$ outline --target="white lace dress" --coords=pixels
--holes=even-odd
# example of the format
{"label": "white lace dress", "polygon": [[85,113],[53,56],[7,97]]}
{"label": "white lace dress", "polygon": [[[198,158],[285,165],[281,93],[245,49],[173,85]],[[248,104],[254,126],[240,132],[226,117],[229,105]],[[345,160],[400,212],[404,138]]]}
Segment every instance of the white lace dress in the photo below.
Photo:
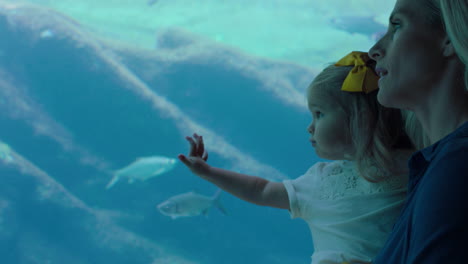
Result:
{"label": "white lace dress", "polygon": [[303,218],[308,224],[311,231],[314,247],[314,252],[312,256],[312,264],[368,263],[375,257],[383,245],[397,218],[403,205],[406,195],[407,175],[393,176],[382,182],[372,183],[359,176],[354,162],[347,161],[317,162],[303,175],[296,179],[284,181],[290,202],[290,213],[293,218]]}

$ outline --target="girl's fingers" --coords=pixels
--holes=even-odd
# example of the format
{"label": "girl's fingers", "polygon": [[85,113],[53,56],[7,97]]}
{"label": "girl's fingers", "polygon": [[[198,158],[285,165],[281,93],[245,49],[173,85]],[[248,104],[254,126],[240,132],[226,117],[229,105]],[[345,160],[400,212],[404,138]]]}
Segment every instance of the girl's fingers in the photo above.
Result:
{"label": "girl's fingers", "polygon": [[177,156],[179,160],[183,162],[187,159],[185,155],[181,154],[180,154]]}
{"label": "girl's fingers", "polygon": [[205,151],[203,154],[202,159],[205,161],[207,161],[208,157],[208,152]]}
{"label": "girl's fingers", "polygon": [[196,144],[196,155],[200,157],[202,157],[202,156],[204,152],[204,146],[202,137],[195,133],[194,132],[193,136],[195,140]]}
{"label": "girl's fingers", "polygon": [[192,169],[194,165],[194,161],[189,157],[186,156],[182,154],[179,154],[178,157],[181,162],[186,166],[191,169]]}
{"label": "girl's fingers", "polygon": [[200,156],[203,156],[205,152],[203,139],[202,136],[199,136],[198,141],[198,152]]}
{"label": "girl's fingers", "polygon": [[188,166],[190,165],[189,161],[185,155],[181,154],[179,154],[178,157],[179,160],[187,166]]}
{"label": "girl's fingers", "polygon": [[206,161],[207,155],[205,159],[205,151],[204,144],[202,136],[197,135],[199,134],[194,133],[193,136],[194,137],[186,136],[186,140],[189,142],[190,146],[189,157],[192,156],[200,157],[204,159]]}
{"label": "girl's fingers", "polygon": [[189,142],[190,146],[189,156],[196,156],[197,154],[197,149],[196,144],[193,138],[192,138],[188,136],[187,135],[186,140]]}
{"label": "girl's fingers", "polygon": [[193,135],[194,141],[196,145],[195,144],[196,149],[195,153],[198,157],[199,155],[199,138],[197,134],[195,132]]}

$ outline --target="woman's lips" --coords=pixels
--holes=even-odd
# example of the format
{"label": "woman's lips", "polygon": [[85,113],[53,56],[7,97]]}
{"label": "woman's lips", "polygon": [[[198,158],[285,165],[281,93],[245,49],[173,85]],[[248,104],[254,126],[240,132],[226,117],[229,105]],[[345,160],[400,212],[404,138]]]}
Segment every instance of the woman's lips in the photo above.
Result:
{"label": "woman's lips", "polygon": [[381,88],[383,83],[386,81],[386,78],[388,74],[387,72],[386,74],[380,77],[378,81],[378,87]]}
{"label": "woman's lips", "polygon": [[378,87],[381,88],[382,86],[382,80],[386,77],[384,76],[382,77],[380,77],[378,81]]}
{"label": "woman's lips", "polygon": [[378,81],[378,87],[381,88],[382,86],[382,82],[386,75],[388,75],[388,71],[384,68],[380,67],[376,67],[375,70],[379,77],[380,77]]}

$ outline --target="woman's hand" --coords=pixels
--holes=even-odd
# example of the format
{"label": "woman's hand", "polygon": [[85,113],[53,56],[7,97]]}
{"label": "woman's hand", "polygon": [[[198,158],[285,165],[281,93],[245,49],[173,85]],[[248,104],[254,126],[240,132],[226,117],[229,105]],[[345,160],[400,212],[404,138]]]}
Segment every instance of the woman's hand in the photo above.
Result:
{"label": "woman's hand", "polygon": [[190,149],[188,157],[182,154],[178,155],[179,160],[191,170],[195,174],[199,176],[204,176],[209,173],[210,167],[206,162],[208,158],[208,154],[204,147],[203,138],[195,133],[194,132],[193,137],[186,136],[186,140],[190,143]]}

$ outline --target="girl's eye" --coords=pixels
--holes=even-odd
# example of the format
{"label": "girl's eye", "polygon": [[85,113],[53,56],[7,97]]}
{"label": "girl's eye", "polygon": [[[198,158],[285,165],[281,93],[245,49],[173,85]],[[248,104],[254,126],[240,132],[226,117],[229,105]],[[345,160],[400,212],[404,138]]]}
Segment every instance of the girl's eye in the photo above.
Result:
{"label": "girl's eye", "polygon": [[323,113],[319,111],[315,111],[314,114],[316,118],[319,118],[323,117]]}

